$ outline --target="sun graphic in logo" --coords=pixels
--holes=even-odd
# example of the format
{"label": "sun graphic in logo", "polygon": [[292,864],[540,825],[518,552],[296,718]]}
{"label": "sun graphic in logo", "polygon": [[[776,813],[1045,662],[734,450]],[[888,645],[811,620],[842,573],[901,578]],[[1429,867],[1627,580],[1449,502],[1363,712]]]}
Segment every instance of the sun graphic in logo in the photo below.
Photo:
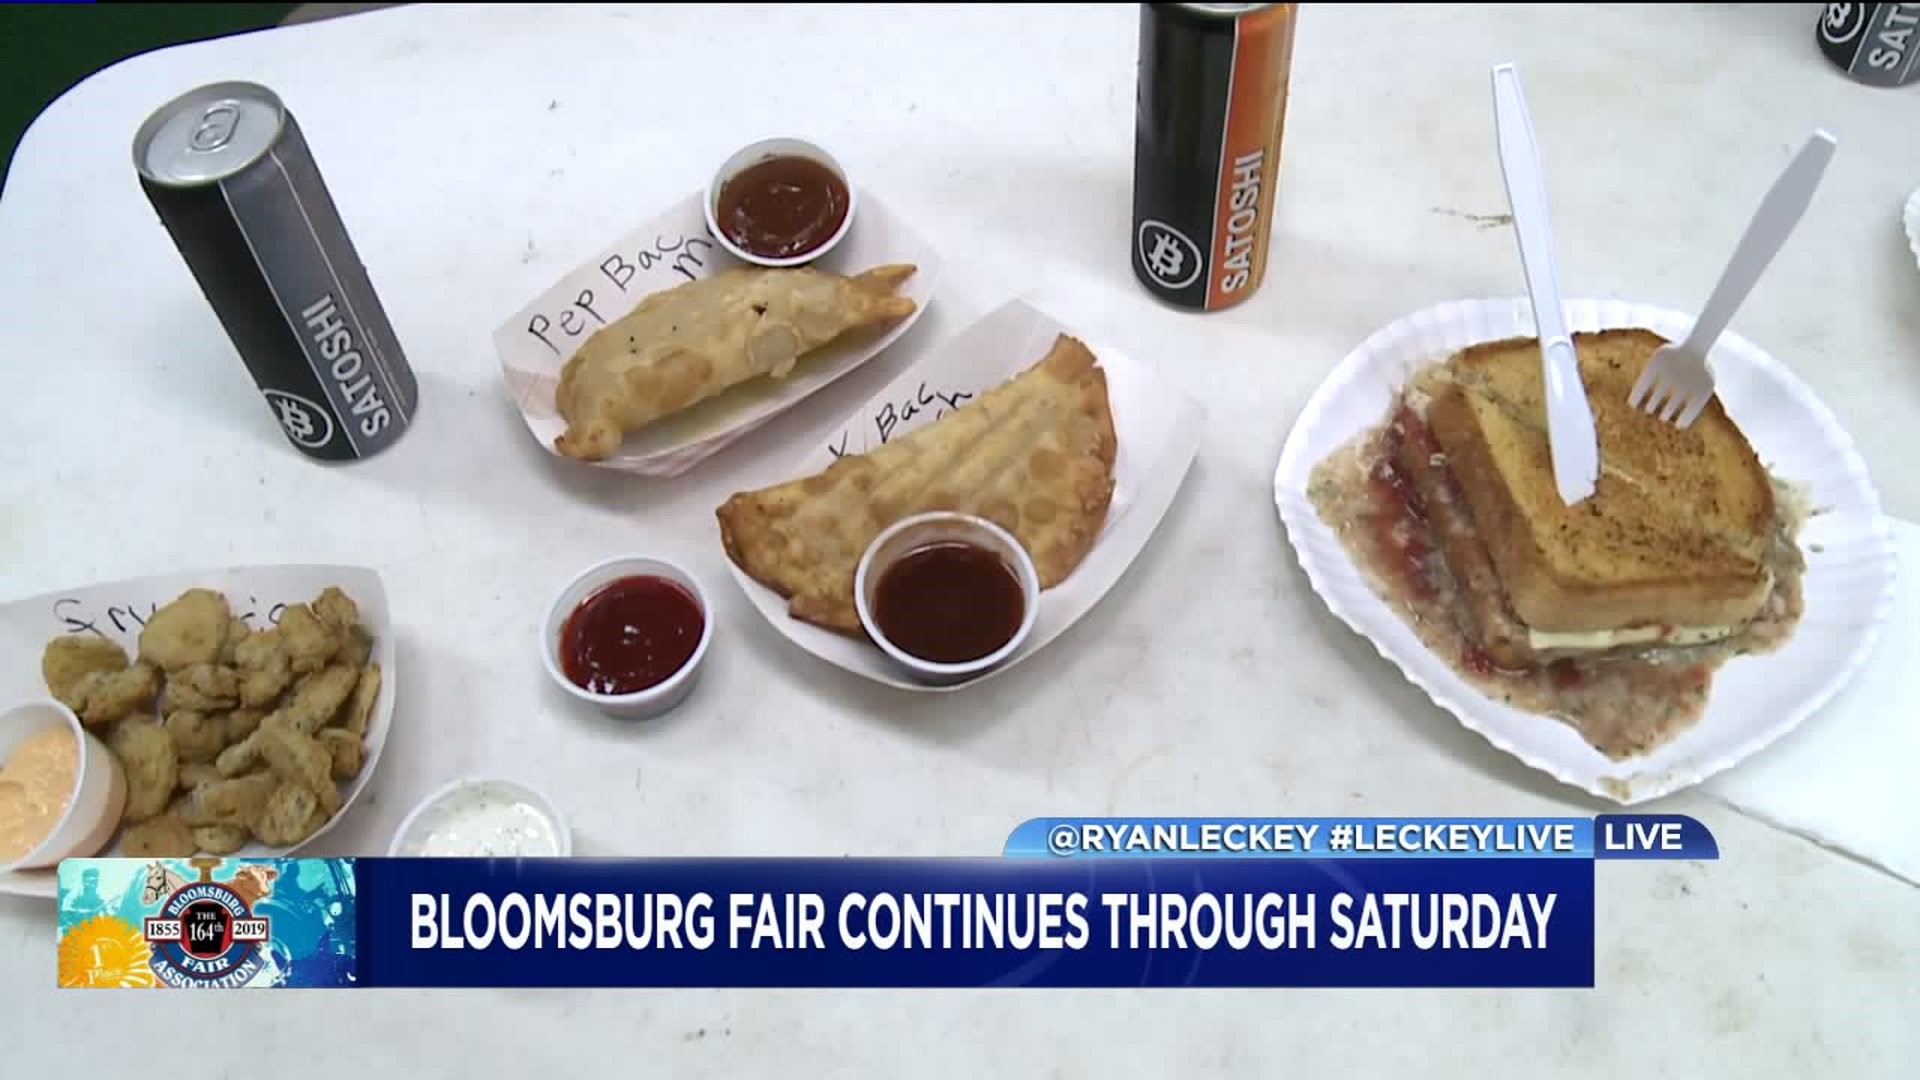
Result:
{"label": "sun graphic in logo", "polygon": [[115,916],[99,915],[71,927],[60,939],[58,947],[58,985],[63,988],[136,988],[157,986],[156,978],[150,966],[150,947],[138,928]]}

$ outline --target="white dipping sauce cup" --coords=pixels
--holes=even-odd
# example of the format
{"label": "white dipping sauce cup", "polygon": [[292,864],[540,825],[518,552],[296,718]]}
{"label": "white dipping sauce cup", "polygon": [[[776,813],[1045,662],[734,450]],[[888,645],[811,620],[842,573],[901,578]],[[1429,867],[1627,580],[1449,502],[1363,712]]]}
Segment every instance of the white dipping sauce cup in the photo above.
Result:
{"label": "white dipping sauce cup", "polygon": [[[1002,665],[1019,651],[1036,624],[1041,592],[1036,569],[1022,544],[1006,530],[982,517],[952,512],[931,512],[904,518],[880,533],[868,547],[857,566],[854,588],[857,616],[870,638],[889,658],[916,680],[933,685],[952,685],[968,681]],[[888,640],[874,616],[875,591],[886,570],[905,555],[930,543],[963,542],[998,554],[1014,573],[1022,592],[1023,618],[1011,638],[995,652],[976,660],[960,663],[938,663],[911,655]]]}
{"label": "white dipping sauce cup", "polygon": [[[707,596],[695,577],[675,564],[656,558],[635,556],[611,559],[583,570],[556,596],[543,626],[540,644],[543,664],[554,683],[575,699],[591,704],[609,716],[624,720],[645,719],[660,716],[678,706],[694,689],[713,635],[713,616]],[[627,694],[600,694],[581,687],[567,677],[560,654],[564,630],[570,616],[585,600],[617,580],[636,576],[660,577],[679,585],[692,597],[702,619],[701,635],[691,656],[674,674],[651,688]]]}
{"label": "white dipping sauce cup", "polygon": [[391,842],[388,854],[393,857],[427,857],[409,856],[407,849],[414,840],[421,839],[438,822],[436,815],[464,795],[492,795],[523,803],[546,818],[555,840],[553,856],[566,857],[572,854],[571,835],[566,819],[555,803],[542,792],[522,782],[492,778],[470,777],[452,781],[425,797],[410,811],[397,830]]}
{"label": "white dipping sauce cup", "polygon": [[4,763],[24,741],[50,727],[65,727],[77,741],[77,766],[73,787],[65,809],[48,835],[40,843],[15,862],[0,864],[0,873],[57,866],[65,858],[95,856],[108,844],[117,828],[126,797],[125,775],[118,761],[99,739],[85,729],[75,714],[63,704],[49,699],[24,702],[0,711],[0,763]]}

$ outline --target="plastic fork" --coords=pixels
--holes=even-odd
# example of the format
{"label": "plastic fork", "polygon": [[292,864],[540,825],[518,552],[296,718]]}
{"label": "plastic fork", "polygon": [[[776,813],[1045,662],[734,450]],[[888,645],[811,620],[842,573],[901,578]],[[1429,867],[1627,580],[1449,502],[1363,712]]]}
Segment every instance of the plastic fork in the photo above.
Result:
{"label": "plastic fork", "polygon": [[1629,404],[1686,430],[1714,396],[1714,380],[1705,358],[1738,309],[1804,215],[1837,146],[1833,135],[1817,129],[1766,194],[1715,288],[1681,344],[1663,346],[1655,352],[1628,396]]}
{"label": "plastic fork", "polygon": [[1516,69],[1509,62],[1492,68],[1497,144],[1542,355],[1544,383],[1547,391],[1549,449],[1558,492],[1565,505],[1575,505],[1593,494],[1599,471],[1599,450],[1591,407],[1577,366],[1575,350],[1565,322],[1548,216],[1544,182],[1530,118]]}

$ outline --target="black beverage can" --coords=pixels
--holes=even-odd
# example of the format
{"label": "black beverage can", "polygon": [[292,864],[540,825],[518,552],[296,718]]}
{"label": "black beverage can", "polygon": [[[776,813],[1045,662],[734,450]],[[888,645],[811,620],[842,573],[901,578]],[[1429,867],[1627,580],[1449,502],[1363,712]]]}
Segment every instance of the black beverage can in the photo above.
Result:
{"label": "black beverage can", "polygon": [[158,109],[138,130],[132,147],[139,182],[290,442],[315,460],[344,461],[370,457],[392,444],[409,425],[417,405],[417,382],[294,117],[273,92],[252,83],[224,82],[195,89]]}
{"label": "black beverage can", "polygon": [[1259,289],[1266,269],[1275,187],[1280,163],[1297,5],[1284,3],[1151,3],[1142,5],[1138,62],[1131,260],[1135,275],[1147,289],[1171,305],[1212,312],[1238,304]]}
{"label": "black beverage can", "polygon": [[1826,3],[1815,36],[1824,55],[1851,78],[1864,84],[1887,87],[1903,86],[1920,78],[1920,3]]}

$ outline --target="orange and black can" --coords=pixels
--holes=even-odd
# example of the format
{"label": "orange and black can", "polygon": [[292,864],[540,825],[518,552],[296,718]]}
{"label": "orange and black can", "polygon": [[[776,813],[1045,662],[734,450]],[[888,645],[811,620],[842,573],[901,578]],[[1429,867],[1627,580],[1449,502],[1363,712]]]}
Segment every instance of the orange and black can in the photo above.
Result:
{"label": "orange and black can", "polygon": [[1142,4],[1138,77],[1131,261],[1137,278],[1155,295],[1176,307],[1215,312],[1239,303],[1259,289],[1265,273],[1282,144],[1297,6],[1289,3],[1152,3]]}

